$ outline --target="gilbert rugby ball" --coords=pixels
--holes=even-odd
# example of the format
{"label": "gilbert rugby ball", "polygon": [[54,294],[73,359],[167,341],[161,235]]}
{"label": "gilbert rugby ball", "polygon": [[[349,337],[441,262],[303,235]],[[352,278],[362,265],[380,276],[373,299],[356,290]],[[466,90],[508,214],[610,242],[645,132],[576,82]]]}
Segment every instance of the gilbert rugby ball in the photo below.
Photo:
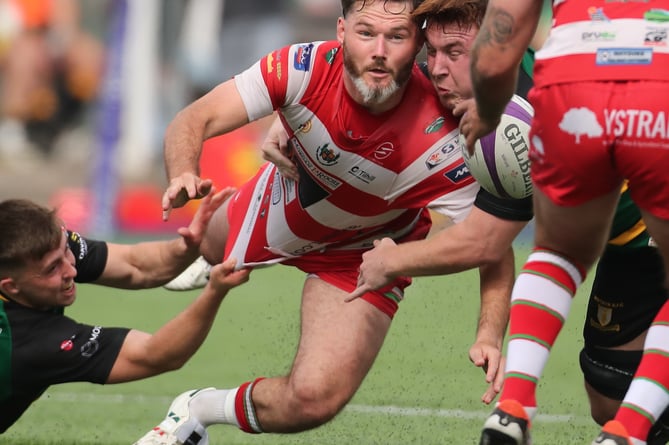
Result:
{"label": "gilbert rugby ball", "polygon": [[532,185],[530,175],[529,144],[529,133],[533,110],[532,106],[520,96],[514,95],[507,106],[495,131],[479,139],[475,145],[474,153],[470,156],[464,144],[462,148],[464,160],[472,175],[484,189],[498,197],[520,199],[532,195]]}

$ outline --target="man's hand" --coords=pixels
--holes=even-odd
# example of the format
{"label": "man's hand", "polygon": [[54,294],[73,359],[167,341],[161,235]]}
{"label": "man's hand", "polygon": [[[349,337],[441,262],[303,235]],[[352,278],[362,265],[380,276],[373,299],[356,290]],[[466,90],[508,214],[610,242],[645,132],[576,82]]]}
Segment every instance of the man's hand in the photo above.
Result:
{"label": "man's hand", "polygon": [[461,101],[454,109],[453,113],[456,117],[460,117],[459,129],[465,140],[466,147],[469,154],[473,156],[476,141],[482,137],[487,135],[495,130],[499,124],[501,116],[497,116],[496,120],[490,121],[485,120],[480,117],[474,98]]}
{"label": "man's hand", "polygon": [[291,149],[288,142],[288,136],[278,116],[272,124],[264,141],[261,146],[262,157],[276,166],[280,174],[284,177],[297,181],[299,177],[297,166],[291,161]]}
{"label": "man's hand", "polygon": [[217,193],[213,186],[211,192],[203,198],[197,211],[188,227],[182,227],[177,230],[178,233],[183,239],[189,249],[196,249],[198,250],[212,216],[221,205],[236,192],[236,188],[228,187]]}
{"label": "man's hand", "polygon": [[207,285],[208,287],[212,287],[218,294],[224,294],[233,288],[248,281],[251,269],[242,269],[235,271],[236,261],[234,258],[230,258],[225,261],[212,267]]}
{"label": "man's hand", "polygon": [[185,173],[171,180],[169,185],[162,197],[163,220],[168,221],[170,211],[174,208],[178,208],[184,206],[190,199],[198,199],[208,195],[211,190],[213,183],[211,179],[203,179],[191,173]]}
{"label": "man's hand", "polygon": [[345,301],[349,302],[362,296],[367,292],[381,288],[392,282],[397,277],[388,273],[385,260],[396,254],[395,251],[398,245],[390,238],[382,238],[384,239],[374,241],[374,248],[366,252],[362,256],[362,262],[359,269],[359,274],[357,284],[357,288],[347,296]]}
{"label": "man's hand", "polygon": [[504,359],[502,356],[500,348],[495,345],[481,341],[478,341],[471,346],[469,353],[469,358],[475,366],[482,368],[486,375],[485,379],[489,386],[481,398],[484,403],[489,404],[493,401],[502,388],[504,376]]}

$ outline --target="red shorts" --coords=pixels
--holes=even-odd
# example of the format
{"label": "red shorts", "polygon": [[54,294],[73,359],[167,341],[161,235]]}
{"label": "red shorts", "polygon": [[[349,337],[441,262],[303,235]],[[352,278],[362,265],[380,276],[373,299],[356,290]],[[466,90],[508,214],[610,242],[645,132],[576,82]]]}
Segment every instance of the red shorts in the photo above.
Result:
{"label": "red shorts", "polygon": [[[356,288],[359,269],[363,253],[371,247],[371,241],[355,248],[346,244],[346,248],[337,248],[326,243],[312,242],[305,238],[301,239],[287,230],[288,224],[284,214],[291,210],[284,206],[285,211],[272,213],[271,208],[277,201],[273,199],[273,171],[266,166],[251,180],[244,184],[230,200],[227,210],[229,229],[224,258],[236,257],[238,267],[254,267],[278,263],[294,266],[307,273],[315,275],[332,285],[346,292],[351,292]],[[398,303],[403,297],[404,289],[412,283],[410,277],[399,277],[386,287],[367,293],[361,297],[392,318],[398,309]],[[431,225],[429,212],[426,210],[421,212],[414,227],[405,235],[397,240],[398,243],[425,238]],[[294,243],[312,247],[308,252],[297,256],[283,254],[284,246],[289,246],[290,250],[294,250]],[[274,248],[269,248],[270,240],[278,240],[283,243]],[[322,245],[326,247],[319,249],[312,248]],[[299,205],[295,201],[291,205]],[[343,242],[348,240],[337,240]]]}
{"label": "red shorts", "polygon": [[559,206],[576,206],[619,188],[623,179],[628,179],[631,195],[638,206],[660,218],[669,219],[669,101],[669,82],[647,81],[628,82],[584,82],[553,85],[532,90],[529,98],[535,110],[531,133],[531,168],[534,185]]}

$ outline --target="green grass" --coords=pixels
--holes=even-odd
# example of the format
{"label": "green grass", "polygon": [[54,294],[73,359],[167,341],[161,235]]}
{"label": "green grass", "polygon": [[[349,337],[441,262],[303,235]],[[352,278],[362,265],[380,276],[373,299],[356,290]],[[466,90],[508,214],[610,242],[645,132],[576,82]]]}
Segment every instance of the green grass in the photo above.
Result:
{"label": "green grass", "polygon": [[[211,444],[412,444],[477,443],[481,424],[491,408],[479,402],[484,389],[483,373],[468,362],[467,351],[474,337],[479,301],[477,272],[469,272],[449,277],[420,278],[410,287],[377,362],[349,406],[332,422],[316,430],[296,435],[246,435],[229,426],[210,427]],[[251,282],[232,292],[223,304],[212,333],[193,359],[181,370],[143,381],[116,385],[69,384],[52,387],[0,440],[1,445],[129,445],[162,418],[173,397],[184,390],[205,386],[234,387],[252,378],[286,373],[297,343],[299,296],[304,276],[301,272],[284,266],[254,271]],[[567,324],[553,351],[538,392],[540,415],[534,422],[533,433],[534,442],[568,445],[589,443],[599,430],[590,419],[577,358],[588,283],[578,296]],[[93,286],[80,286],[78,301],[68,312],[70,316],[87,323],[130,326],[152,332],[192,300],[195,292],[175,293],[159,290],[135,292],[119,291]]]}

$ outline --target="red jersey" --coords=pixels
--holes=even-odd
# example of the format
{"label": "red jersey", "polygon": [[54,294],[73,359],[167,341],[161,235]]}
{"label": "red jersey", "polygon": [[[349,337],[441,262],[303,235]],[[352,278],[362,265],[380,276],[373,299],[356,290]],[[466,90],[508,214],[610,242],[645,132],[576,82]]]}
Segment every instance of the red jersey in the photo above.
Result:
{"label": "red jersey", "polygon": [[228,207],[230,226],[226,255],[236,256],[239,266],[288,260],[307,271],[324,270],[322,266],[349,269],[353,263],[359,263],[362,250],[370,248],[373,240],[385,236],[405,240],[425,237],[430,224],[426,209],[431,208],[459,222],[468,213],[479,187],[469,173],[463,161],[459,140],[458,122],[440,106],[431,84],[415,65],[401,104],[385,113],[372,115],[349,96],[343,84],[343,54],[339,43],[332,41],[292,45],[269,54],[243,73],[234,78],[251,121],[278,111],[291,142],[293,159],[301,174],[298,183],[281,176],[272,164],[265,165],[254,179],[241,188]]}
{"label": "red jersey", "polygon": [[536,86],[541,87],[550,84],[578,81],[655,80],[669,81],[669,0],[625,1],[597,0],[554,1],[553,12],[553,22],[550,33],[541,50],[537,52],[534,76]]}

